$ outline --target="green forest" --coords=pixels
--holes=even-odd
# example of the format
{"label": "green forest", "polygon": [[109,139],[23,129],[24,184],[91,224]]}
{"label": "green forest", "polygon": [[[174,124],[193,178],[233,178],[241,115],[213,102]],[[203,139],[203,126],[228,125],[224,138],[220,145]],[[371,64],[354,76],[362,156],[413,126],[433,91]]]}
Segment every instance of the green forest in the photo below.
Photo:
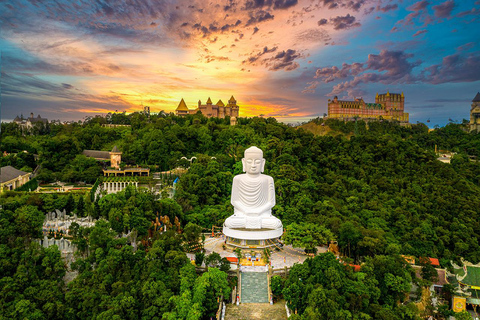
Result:
{"label": "green forest", "polygon": [[[37,180],[41,183],[60,181],[93,184],[102,174],[102,164],[81,154],[85,149],[110,151],[115,145],[121,150],[123,164],[150,167],[152,174],[182,166],[190,168],[178,180],[174,199],[158,197],[147,191],[133,188],[92,200],[89,194],[39,194],[22,191],[3,193],[0,202],[0,318],[25,319],[208,319],[215,314],[220,296],[229,297],[232,281],[225,272],[213,267],[204,273],[197,273],[185,254],[185,242],[200,241],[199,230],[220,226],[233,212],[230,195],[233,176],[242,172],[241,159],[246,148],[255,145],[263,150],[266,161],[265,173],[275,179],[276,205],[272,210],[285,226],[284,241],[310,250],[336,240],[345,261],[362,265],[362,272],[354,272],[329,254],[321,254],[293,267],[287,278],[272,278],[273,294],[285,299],[297,318],[316,319],[417,319],[420,315],[413,305],[404,303],[412,281],[417,284],[414,273],[399,255],[438,258],[443,267],[461,258],[477,264],[480,260],[480,133],[468,133],[465,125],[452,123],[432,131],[424,124],[405,126],[390,122],[350,122],[316,119],[312,123],[330,128],[328,135],[318,136],[302,128],[279,123],[273,118],[239,118],[237,126],[229,126],[229,119],[204,118],[201,114],[179,117],[162,113],[155,115],[117,113],[92,118],[82,123],[41,125],[26,133],[13,123],[2,123],[1,151],[9,154],[0,158],[2,166],[10,165],[28,172],[38,167]],[[65,283],[66,267],[56,247],[43,248],[33,239],[40,238],[44,214],[55,209],[65,209],[68,214],[103,218],[93,228],[76,228],[73,240],[79,248],[73,268],[77,275],[72,282]],[[159,216],[168,216],[172,223],[176,218],[184,232],[169,231],[149,237],[150,224]],[[436,149],[455,152],[450,164],[437,161]],[[140,246],[132,245],[132,241],[119,235],[135,230]],[[131,127],[101,127],[105,123],[127,124]],[[197,159],[187,164],[181,157]]]}

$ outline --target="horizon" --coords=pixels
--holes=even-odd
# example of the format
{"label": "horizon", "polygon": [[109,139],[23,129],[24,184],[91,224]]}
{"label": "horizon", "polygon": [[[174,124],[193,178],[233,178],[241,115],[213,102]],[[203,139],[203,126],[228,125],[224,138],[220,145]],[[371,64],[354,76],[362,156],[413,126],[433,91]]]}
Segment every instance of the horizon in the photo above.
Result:
{"label": "horizon", "polygon": [[213,101],[226,100],[232,95],[237,99],[241,117],[262,115],[279,119],[315,118],[327,112],[327,101],[337,95],[342,101],[362,97],[367,102],[373,102],[376,93],[405,93],[405,112],[410,113],[410,123],[420,122],[443,126],[452,120],[459,122],[469,118],[471,100],[480,89],[480,53],[478,49],[480,4],[479,0],[413,1],[392,1],[372,0],[350,1],[264,0],[218,1],[207,6],[201,1],[179,1],[172,3],[141,0],[134,6],[118,3],[112,5],[105,1],[85,1],[80,4],[47,2],[42,4],[21,0],[1,4],[0,22],[1,118],[12,119],[17,115],[34,113],[50,119],[73,120],[120,110],[130,112],[140,111],[143,105],[149,105],[152,112],[173,112],[182,98],[190,109],[211,97]]}

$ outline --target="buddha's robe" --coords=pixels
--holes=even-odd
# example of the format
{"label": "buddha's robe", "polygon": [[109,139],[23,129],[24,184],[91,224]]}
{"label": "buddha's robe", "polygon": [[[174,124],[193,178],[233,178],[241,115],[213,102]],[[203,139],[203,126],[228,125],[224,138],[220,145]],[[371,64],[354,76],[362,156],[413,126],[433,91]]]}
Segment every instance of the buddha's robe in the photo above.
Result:
{"label": "buddha's robe", "polygon": [[234,177],[233,181],[232,190],[231,203],[234,207],[234,215],[226,219],[225,226],[229,228],[264,229],[275,229],[283,227],[281,221],[271,214],[271,210],[275,203],[275,194],[273,178],[267,175],[260,174],[253,177],[247,174],[242,174]]}

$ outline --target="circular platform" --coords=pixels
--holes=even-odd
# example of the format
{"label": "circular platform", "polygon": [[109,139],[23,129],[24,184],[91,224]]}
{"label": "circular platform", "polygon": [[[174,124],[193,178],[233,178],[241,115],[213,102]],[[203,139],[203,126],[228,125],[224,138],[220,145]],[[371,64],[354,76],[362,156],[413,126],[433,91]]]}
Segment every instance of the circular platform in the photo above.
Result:
{"label": "circular platform", "polygon": [[226,243],[233,246],[237,247],[246,248],[262,248],[274,246],[283,233],[283,228],[273,229],[231,229],[224,226],[223,228],[223,232],[226,237]]}

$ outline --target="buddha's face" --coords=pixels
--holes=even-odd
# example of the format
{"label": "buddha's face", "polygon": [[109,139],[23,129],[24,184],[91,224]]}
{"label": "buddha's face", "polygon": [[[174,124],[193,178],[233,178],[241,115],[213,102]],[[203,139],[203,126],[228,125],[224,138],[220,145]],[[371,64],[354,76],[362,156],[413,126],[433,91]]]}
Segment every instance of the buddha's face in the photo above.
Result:
{"label": "buddha's face", "polygon": [[251,174],[253,175],[260,174],[263,170],[264,162],[266,161],[262,158],[262,154],[256,153],[246,153],[244,159],[242,159],[244,170],[247,174]]}

